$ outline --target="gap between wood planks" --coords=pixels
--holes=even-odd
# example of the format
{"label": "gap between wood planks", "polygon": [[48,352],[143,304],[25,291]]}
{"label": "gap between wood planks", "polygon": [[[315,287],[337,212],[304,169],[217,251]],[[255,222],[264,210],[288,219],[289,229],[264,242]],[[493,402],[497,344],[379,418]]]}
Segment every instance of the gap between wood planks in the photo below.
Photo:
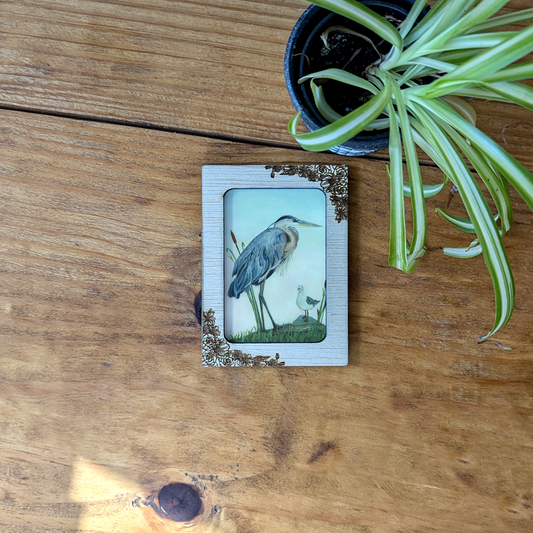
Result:
{"label": "gap between wood planks", "polygon": [[[4,110],[62,118],[66,118],[74,120],[94,122],[157,131],[207,138],[228,142],[233,142],[284,149],[288,149],[296,151],[304,151],[300,147],[289,143],[265,141],[267,140],[260,141],[253,139],[242,137],[191,130],[184,128],[179,128],[135,121],[95,117],[94,116],[63,112],[43,110],[21,107],[14,105],[10,105],[0,104],[0,110]],[[388,155],[371,154],[361,157],[365,159],[379,161],[389,161]],[[419,161],[420,166],[437,168],[437,164],[427,161]]]}

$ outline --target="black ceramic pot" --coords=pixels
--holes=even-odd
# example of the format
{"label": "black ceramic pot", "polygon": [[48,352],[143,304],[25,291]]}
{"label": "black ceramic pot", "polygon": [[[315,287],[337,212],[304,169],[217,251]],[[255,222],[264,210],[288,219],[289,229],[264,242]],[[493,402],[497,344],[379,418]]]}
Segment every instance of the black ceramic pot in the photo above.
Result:
{"label": "black ceramic pot", "polygon": [[[313,131],[328,124],[315,107],[314,100],[308,83],[298,85],[298,79],[310,72],[318,70],[308,63],[309,51],[325,29],[333,25],[354,26],[353,22],[336,14],[312,4],[303,14],[296,24],[291,34],[286,48],[284,69],[287,88],[294,107],[298,110],[302,110],[302,120],[309,131]],[[330,149],[330,151],[341,155],[354,156],[362,156],[387,147],[389,138],[388,130],[378,130],[374,132],[363,132],[341,145]],[[414,0],[392,0],[387,2],[378,0],[358,0],[363,4],[383,16],[393,17],[402,21],[407,15],[412,6]],[[364,28],[359,32],[379,38]],[[387,43],[382,43],[386,50],[391,47]],[[335,67],[342,68],[342,64]]]}

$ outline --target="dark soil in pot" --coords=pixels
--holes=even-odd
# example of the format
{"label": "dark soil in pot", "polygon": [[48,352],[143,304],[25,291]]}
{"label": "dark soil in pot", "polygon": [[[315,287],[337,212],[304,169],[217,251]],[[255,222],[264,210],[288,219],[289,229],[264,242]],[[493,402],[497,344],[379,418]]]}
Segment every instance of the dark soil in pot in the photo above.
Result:
{"label": "dark soil in pot", "polygon": [[[296,25],[288,43],[285,59],[285,73],[287,85],[291,98],[296,109],[303,109],[302,119],[307,128],[311,131],[327,125],[327,121],[317,112],[308,82],[301,85],[297,83],[298,79],[307,74],[330,68],[339,68],[362,77],[366,68],[379,58],[379,54],[386,55],[391,45],[366,28],[350,20],[322,8],[312,5],[302,16]],[[348,113],[368,100],[372,96],[366,91],[331,80],[324,80],[322,87],[327,101],[331,107],[341,115]],[[364,155],[388,146],[388,130],[378,130],[370,132],[362,132],[355,138],[330,151],[343,155]],[[405,17],[412,5],[411,0],[398,0],[394,2],[386,2],[378,0],[361,0],[362,3],[390,21],[394,26],[398,26]],[[343,26],[367,37],[372,40],[374,46],[357,36],[337,31],[330,32],[325,46],[321,36],[326,29],[333,26]]]}

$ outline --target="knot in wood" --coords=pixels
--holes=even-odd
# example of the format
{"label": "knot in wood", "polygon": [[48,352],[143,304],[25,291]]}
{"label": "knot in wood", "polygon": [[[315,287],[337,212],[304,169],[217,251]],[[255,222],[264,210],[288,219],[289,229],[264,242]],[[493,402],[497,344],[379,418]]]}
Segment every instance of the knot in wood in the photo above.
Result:
{"label": "knot in wood", "polygon": [[190,485],[182,483],[174,483],[165,486],[161,490],[158,497],[161,510],[165,516],[172,520],[180,522],[190,521],[198,515],[201,509],[202,504],[201,499],[196,489]]}

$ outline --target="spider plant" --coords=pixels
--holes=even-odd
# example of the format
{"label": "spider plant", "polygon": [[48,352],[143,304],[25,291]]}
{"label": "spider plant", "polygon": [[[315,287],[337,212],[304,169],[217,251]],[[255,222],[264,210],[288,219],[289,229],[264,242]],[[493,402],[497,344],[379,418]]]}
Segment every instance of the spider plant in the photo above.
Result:
{"label": "spider plant", "polygon": [[[515,291],[513,277],[502,239],[512,224],[512,210],[508,184],[515,188],[529,207],[533,210],[533,174],[475,126],[476,113],[464,97],[515,103],[533,111],[533,89],[518,81],[533,77],[533,61],[514,63],[533,51],[533,24],[517,31],[493,31],[510,24],[533,20],[533,8],[493,17],[509,0],[438,0],[430,11],[417,23],[427,0],[416,0],[406,18],[398,27],[354,0],[314,0],[315,5],[331,10],[368,28],[391,45],[390,51],[368,67],[361,77],[339,69],[328,69],[305,76],[299,82],[310,82],[317,109],[330,124],[315,131],[301,134],[296,131],[301,111],[290,120],[288,130],[304,149],[322,151],[341,144],[362,131],[385,126],[389,130],[390,228],[389,265],[411,273],[425,252],[426,228],[425,198],[438,194],[447,180],[457,187],[469,218],[461,218],[438,209],[439,214],[457,229],[473,234],[473,241],[466,249],[444,248],[444,254],[465,259],[482,253],[495,290],[495,320],[491,330],[478,338],[481,343],[509,322],[514,307]],[[371,96],[363,105],[342,117],[330,107],[319,84],[323,80],[336,80],[368,91]],[[434,186],[423,184],[416,145],[429,156],[444,173],[444,183]],[[470,168],[474,168],[493,200],[497,213],[492,212]],[[412,237],[408,240],[405,218],[405,197],[410,198],[412,214]],[[408,177],[404,182],[403,157],[406,163]]]}

